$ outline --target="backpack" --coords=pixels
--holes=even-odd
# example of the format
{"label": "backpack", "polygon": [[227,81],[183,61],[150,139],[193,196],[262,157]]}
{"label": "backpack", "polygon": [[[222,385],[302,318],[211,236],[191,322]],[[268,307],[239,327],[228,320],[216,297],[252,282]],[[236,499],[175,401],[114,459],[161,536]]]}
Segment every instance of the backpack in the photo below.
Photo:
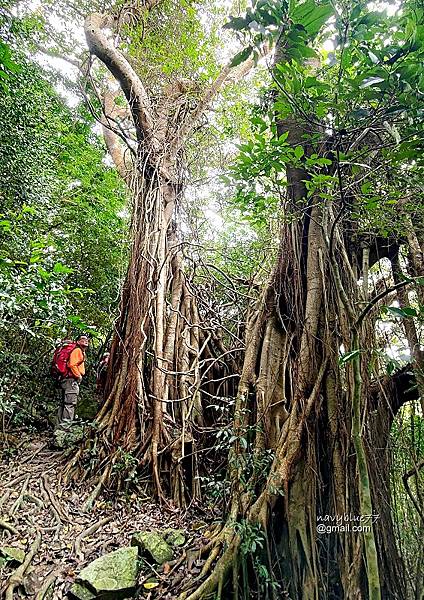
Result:
{"label": "backpack", "polygon": [[68,363],[70,355],[77,345],[76,343],[69,340],[64,340],[56,349],[54,353],[51,366],[50,371],[51,376],[57,381],[59,381],[67,376],[69,373]]}

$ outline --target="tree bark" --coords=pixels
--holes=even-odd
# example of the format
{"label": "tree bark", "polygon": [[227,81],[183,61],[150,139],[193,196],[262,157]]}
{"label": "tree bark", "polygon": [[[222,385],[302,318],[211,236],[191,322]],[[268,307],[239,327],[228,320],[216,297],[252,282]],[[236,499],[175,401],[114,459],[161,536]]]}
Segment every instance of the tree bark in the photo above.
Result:
{"label": "tree bark", "polygon": [[[114,28],[114,20],[106,14],[93,13],[85,19],[85,33],[89,50],[113,75],[126,99],[130,118],[136,133],[136,144],[122,145],[119,124],[123,111],[115,103],[117,93],[106,89],[104,96],[104,113],[101,119],[106,144],[118,171],[130,189],[132,197],[131,244],[130,261],[122,292],[119,314],[112,343],[105,393],[106,400],[97,417],[98,429],[72,459],[67,468],[67,476],[75,476],[81,472],[81,460],[87,447],[95,444],[98,449],[97,459],[85,476],[96,473],[105,484],[104,475],[120,489],[128,469],[114,469],[114,465],[127,461],[150,474],[157,499],[169,497],[183,507],[190,491],[200,493],[193,460],[187,474],[184,470],[186,450],[195,456],[191,426],[203,421],[201,391],[203,356],[215,354],[211,335],[200,345],[198,308],[187,278],[182,257],[179,235],[173,223],[175,208],[183,192],[183,146],[201,117],[226,83],[246,74],[253,65],[253,60],[234,69],[225,66],[214,82],[201,92],[196,103],[188,109],[180,120],[178,109],[194,86],[175,81],[165,87],[159,99],[154,102],[130,62],[116,46],[109,30]],[[143,7],[149,11],[158,3],[154,0]]]}

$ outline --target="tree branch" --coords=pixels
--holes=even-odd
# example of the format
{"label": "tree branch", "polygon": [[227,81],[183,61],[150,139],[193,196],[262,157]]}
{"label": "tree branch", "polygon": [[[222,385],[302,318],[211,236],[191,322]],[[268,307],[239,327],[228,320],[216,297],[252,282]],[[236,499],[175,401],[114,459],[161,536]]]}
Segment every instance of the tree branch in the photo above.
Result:
{"label": "tree branch", "polygon": [[119,83],[130,107],[139,140],[148,140],[154,143],[154,137],[153,133],[154,125],[152,116],[150,99],[140,79],[130,64],[114,46],[112,41],[108,39],[104,31],[110,23],[110,17],[95,12],[87,17],[85,23],[85,35],[90,52],[96,56],[109,70]]}
{"label": "tree branch", "polygon": [[100,120],[102,125],[102,130],[105,142],[109,153],[119,174],[129,188],[131,188],[133,164],[128,153],[128,148],[124,148],[119,137],[111,126],[110,119],[115,119],[119,114],[121,109],[115,104],[115,99],[116,95],[108,91],[104,93],[104,111],[101,116]]}
{"label": "tree branch", "polygon": [[[223,86],[229,83],[237,81],[245,77],[251,70],[255,66],[254,58],[250,58],[245,61],[236,67],[231,67],[230,64],[225,66],[215,80],[205,91],[203,95],[200,99],[195,109],[188,114],[182,123],[176,135],[177,149],[181,147],[185,140],[195,127],[200,118],[210,106],[219,93]],[[266,56],[271,52],[271,47],[267,45],[262,51],[262,56]]]}
{"label": "tree branch", "polygon": [[80,61],[75,58],[69,57],[63,54],[57,50],[45,47],[35,42],[35,46],[39,52],[47,56],[65,61],[75,67],[80,71],[83,72],[83,65],[85,63]]}

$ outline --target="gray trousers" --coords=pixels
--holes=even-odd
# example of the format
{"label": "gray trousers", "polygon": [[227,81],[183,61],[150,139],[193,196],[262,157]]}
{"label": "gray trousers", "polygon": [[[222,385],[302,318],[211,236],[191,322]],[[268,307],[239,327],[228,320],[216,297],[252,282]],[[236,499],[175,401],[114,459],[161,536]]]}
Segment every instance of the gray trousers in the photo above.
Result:
{"label": "gray trousers", "polygon": [[58,424],[66,420],[72,421],[75,415],[75,411],[79,394],[79,385],[76,379],[72,378],[66,378],[61,381],[62,396],[62,400],[58,410],[57,419]]}

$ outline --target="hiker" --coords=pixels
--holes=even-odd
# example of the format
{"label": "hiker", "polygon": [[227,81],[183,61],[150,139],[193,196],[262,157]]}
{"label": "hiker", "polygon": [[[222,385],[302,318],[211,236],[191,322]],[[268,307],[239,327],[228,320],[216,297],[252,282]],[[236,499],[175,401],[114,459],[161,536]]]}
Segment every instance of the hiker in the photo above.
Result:
{"label": "hiker", "polygon": [[60,351],[66,355],[67,350],[70,350],[65,366],[61,368],[60,386],[62,390],[62,400],[58,411],[57,420],[59,425],[66,420],[71,421],[74,419],[76,406],[79,394],[79,386],[85,373],[85,352],[89,345],[89,338],[85,335],[79,335],[75,342],[67,345],[66,347],[62,344]]}

